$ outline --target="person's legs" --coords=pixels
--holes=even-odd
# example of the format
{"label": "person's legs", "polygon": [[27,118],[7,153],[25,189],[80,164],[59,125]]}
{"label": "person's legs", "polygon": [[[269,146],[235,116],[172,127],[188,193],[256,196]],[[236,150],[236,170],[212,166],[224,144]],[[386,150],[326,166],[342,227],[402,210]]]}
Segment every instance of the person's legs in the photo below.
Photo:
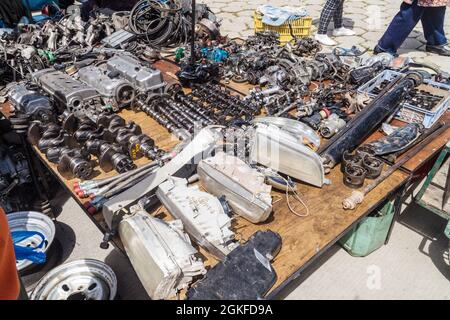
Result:
{"label": "person's legs", "polygon": [[318,31],[318,34],[326,34],[327,32],[328,26],[336,11],[343,1],[344,0],[327,0],[321,14],[320,19]]}
{"label": "person's legs", "polygon": [[445,15],[446,9],[446,5],[441,7],[429,7],[425,9],[421,20],[423,28],[425,38],[427,41],[427,45],[434,46],[439,46],[447,44],[447,39],[445,35],[444,26]]}
{"label": "person's legs", "polygon": [[405,40],[409,35],[423,15],[425,7],[421,7],[417,5],[417,0],[416,0],[410,5],[403,2],[401,5],[400,10],[391,22],[388,28],[382,37],[379,41],[377,46],[375,50],[376,53],[384,51],[395,55],[397,51]]}
{"label": "person's legs", "polygon": [[341,0],[338,6],[335,11],[333,16],[334,24],[335,29],[338,29],[342,27],[343,25],[343,16],[344,0]]}
{"label": "person's legs", "polygon": [[342,0],[339,5],[337,9],[336,9],[333,17],[335,29],[333,31],[333,36],[352,36],[356,34],[353,30],[345,28],[343,25],[343,16],[344,0]]}

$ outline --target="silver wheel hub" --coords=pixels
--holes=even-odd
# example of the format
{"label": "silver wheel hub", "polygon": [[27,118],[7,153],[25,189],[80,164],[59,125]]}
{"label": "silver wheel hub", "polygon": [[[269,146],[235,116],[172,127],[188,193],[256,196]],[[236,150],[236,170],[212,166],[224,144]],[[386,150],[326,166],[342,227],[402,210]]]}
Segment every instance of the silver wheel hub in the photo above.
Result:
{"label": "silver wheel hub", "polygon": [[[53,221],[48,217],[42,213],[30,211],[24,211],[7,214],[7,216],[10,232],[21,231],[33,231],[41,233],[45,238],[43,247],[37,250],[40,252],[46,252],[53,242],[55,235],[55,226]],[[42,241],[41,236],[35,235],[16,243],[17,246],[37,248]],[[16,268],[20,271],[33,264],[31,260],[24,259],[16,261]]]}
{"label": "silver wheel hub", "polygon": [[117,282],[116,277],[112,269],[107,265],[100,261],[91,259],[72,261],[62,265],[52,270],[40,280],[32,294],[30,299],[37,300],[110,300],[114,299],[117,289]]}

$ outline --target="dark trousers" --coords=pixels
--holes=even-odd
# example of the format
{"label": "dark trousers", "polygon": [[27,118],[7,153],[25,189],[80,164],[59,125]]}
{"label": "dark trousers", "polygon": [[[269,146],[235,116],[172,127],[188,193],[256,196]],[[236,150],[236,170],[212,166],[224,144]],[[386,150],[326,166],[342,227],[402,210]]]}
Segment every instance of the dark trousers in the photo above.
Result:
{"label": "dark trousers", "polygon": [[378,46],[384,51],[395,54],[402,44],[412,31],[419,21],[421,21],[423,27],[424,35],[428,45],[432,45],[434,46],[447,44],[447,40],[445,36],[444,27],[444,21],[446,9],[446,6],[438,7],[422,7],[417,5],[417,0],[415,0],[411,5],[403,2],[401,5],[400,10],[394,18],[386,31],[378,43]]}
{"label": "dark trousers", "polygon": [[343,11],[344,0],[327,0],[321,14],[320,19],[318,31],[319,34],[327,34],[328,25],[333,17],[335,29],[342,27],[342,23]]}

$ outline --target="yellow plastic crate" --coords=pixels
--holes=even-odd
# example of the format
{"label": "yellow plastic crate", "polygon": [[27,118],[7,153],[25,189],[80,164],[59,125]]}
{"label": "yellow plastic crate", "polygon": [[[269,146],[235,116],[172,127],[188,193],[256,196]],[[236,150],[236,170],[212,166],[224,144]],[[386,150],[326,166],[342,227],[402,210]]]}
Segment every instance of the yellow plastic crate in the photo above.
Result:
{"label": "yellow plastic crate", "polygon": [[289,23],[285,23],[279,26],[273,26],[262,23],[262,15],[255,11],[254,14],[254,29],[255,33],[265,31],[275,31],[280,35],[279,39],[282,46],[293,39],[290,29],[289,24],[292,28],[292,34],[297,37],[301,38],[310,36],[311,32],[312,21],[312,17],[304,17],[294,20],[290,21]]}

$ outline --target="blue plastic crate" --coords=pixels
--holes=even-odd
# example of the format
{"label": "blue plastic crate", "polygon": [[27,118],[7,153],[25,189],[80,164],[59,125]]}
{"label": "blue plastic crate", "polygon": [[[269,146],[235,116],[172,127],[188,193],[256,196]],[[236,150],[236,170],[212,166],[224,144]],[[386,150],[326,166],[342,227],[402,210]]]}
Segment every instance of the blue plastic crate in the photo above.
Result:
{"label": "blue plastic crate", "polygon": [[[402,104],[400,109],[396,116],[397,119],[409,123],[419,123],[423,124],[425,128],[431,127],[449,107],[450,103],[450,95],[431,110],[427,110],[422,108],[405,103]],[[377,87],[384,81],[392,81],[401,73],[389,70],[385,70],[377,76],[357,89],[359,94],[365,94],[373,99],[377,95],[371,92]],[[424,80],[424,84],[450,92],[450,85],[436,82],[429,80]]]}

